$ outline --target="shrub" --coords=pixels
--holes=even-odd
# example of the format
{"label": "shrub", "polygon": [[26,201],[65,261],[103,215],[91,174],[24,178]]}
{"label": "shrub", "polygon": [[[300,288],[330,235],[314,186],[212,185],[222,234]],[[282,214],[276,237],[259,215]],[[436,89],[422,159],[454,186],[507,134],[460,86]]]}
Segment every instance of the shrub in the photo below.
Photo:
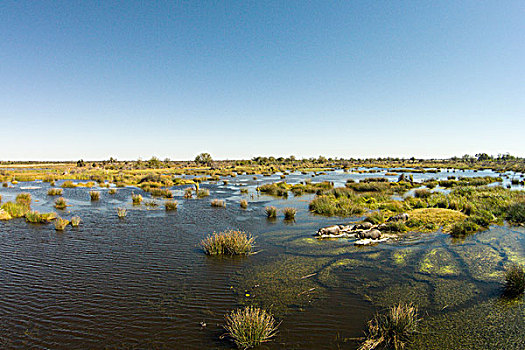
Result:
{"label": "shrub", "polygon": [[63,189],[61,188],[50,188],[47,193],[47,195],[52,196],[59,196],[63,195]]}
{"label": "shrub", "polygon": [[271,206],[265,208],[265,211],[267,218],[273,219],[271,218],[276,218],[277,214],[277,209],[275,207]]}
{"label": "shrub", "polygon": [[28,206],[31,204],[32,199],[31,194],[27,193],[21,193],[16,196],[16,203],[22,204]]}
{"label": "shrub", "polygon": [[366,336],[366,341],[360,346],[359,350],[368,350],[375,349],[379,346],[388,349],[404,349],[406,345],[410,342],[411,338],[417,331],[419,321],[417,308],[409,304],[400,304],[390,308],[386,314],[377,314],[372,320],[368,322],[368,328]]}
{"label": "shrub", "polygon": [[201,245],[204,251],[207,255],[245,255],[250,253],[254,242],[254,238],[242,231],[230,230],[219,233],[214,233],[208,236],[203,240],[201,241]]}
{"label": "shrub", "polygon": [[121,217],[121,219],[126,217],[127,213],[127,209],[123,208],[119,208],[121,207],[117,208],[117,214],[120,219]]}
{"label": "shrub", "polygon": [[79,216],[75,216],[71,218],[71,226],[73,227],[77,227],[79,226],[81,222],[81,218]]}
{"label": "shrub", "polygon": [[55,230],[59,231],[63,231],[68,224],[69,224],[69,220],[68,220],[58,217],[55,221]]}
{"label": "shrub", "polygon": [[60,209],[64,209],[68,206],[67,205],[65,198],[61,197],[59,197],[55,202],[55,208]]}
{"label": "shrub", "polygon": [[525,274],[524,267],[520,265],[514,264],[506,269],[505,274],[505,294],[512,296],[516,296],[524,293],[525,289]]}
{"label": "shrub", "polygon": [[211,206],[214,207],[225,207],[226,205],[225,201],[223,200],[215,199],[211,201]]}
{"label": "shrub", "polygon": [[283,213],[284,213],[285,220],[294,220],[296,215],[297,211],[295,208],[289,207],[287,207],[283,209]]}
{"label": "shrub", "polygon": [[224,328],[227,330],[228,334],[234,341],[238,348],[243,349],[252,348],[270,340],[275,336],[279,325],[271,314],[264,310],[251,306],[246,306],[245,308],[232,311],[231,313],[225,316],[226,324]]}
{"label": "shrub", "polygon": [[244,199],[240,201],[240,206],[242,209],[246,209],[248,207],[248,203],[246,199],[245,201]]}
{"label": "shrub", "polygon": [[133,205],[140,205],[143,199],[143,197],[139,194],[132,194],[132,201]]}
{"label": "shrub", "polygon": [[176,210],[178,205],[178,202],[176,201],[166,201],[165,204],[165,208],[167,211]]}
{"label": "shrub", "polygon": [[89,192],[91,200],[94,201],[99,200],[100,198],[100,192],[98,191],[91,191]]}

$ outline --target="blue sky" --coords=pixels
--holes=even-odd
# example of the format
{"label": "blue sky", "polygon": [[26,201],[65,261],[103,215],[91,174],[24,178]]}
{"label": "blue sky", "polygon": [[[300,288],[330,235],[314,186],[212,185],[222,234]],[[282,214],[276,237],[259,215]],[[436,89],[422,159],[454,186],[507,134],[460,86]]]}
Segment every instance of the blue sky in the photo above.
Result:
{"label": "blue sky", "polygon": [[191,159],[204,150],[217,159],[237,159],[263,155],[308,157],[321,155],[339,157],[412,156],[430,158],[486,152],[490,154],[507,153],[525,157],[525,1],[294,1],[40,1],[0,1],[0,137],[2,141],[0,160],[11,160],[124,159],[151,158]]}

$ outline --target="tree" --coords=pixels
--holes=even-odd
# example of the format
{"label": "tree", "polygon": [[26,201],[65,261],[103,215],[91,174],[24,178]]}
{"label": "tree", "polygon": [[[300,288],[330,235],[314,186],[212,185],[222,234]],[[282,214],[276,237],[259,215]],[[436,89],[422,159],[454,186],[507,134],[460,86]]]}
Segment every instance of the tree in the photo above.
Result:
{"label": "tree", "polygon": [[194,162],[200,165],[204,165],[211,166],[213,161],[211,155],[208,153],[202,153],[198,155],[197,155]]}
{"label": "tree", "polygon": [[85,163],[83,159],[81,159],[77,161],[77,167],[84,167],[85,165]]}

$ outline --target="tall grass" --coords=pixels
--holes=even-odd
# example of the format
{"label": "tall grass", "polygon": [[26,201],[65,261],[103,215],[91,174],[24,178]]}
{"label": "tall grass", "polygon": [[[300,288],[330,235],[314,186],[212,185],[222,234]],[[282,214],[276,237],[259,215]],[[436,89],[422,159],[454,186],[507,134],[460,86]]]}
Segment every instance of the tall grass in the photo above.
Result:
{"label": "tall grass", "polygon": [[22,204],[28,206],[31,204],[32,200],[31,194],[29,193],[21,193],[16,196],[16,203]]}
{"label": "tall grass", "polygon": [[1,207],[10,217],[15,218],[24,217],[26,213],[30,210],[28,206],[20,203],[6,202]]}
{"label": "tall grass", "polygon": [[254,242],[254,238],[250,235],[244,232],[235,230],[230,230],[219,233],[213,233],[201,241],[201,246],[207,255],[245,255],[250,253],[253,247]]}
{"label": "tall grass", "polygon": [[416,307],[410,304],[400,304],[390,308],[386,314],[377,314],[368,324],[367,339],[359,348],[359,350],[370,350],[379,348],[384,349],[404,349],[406,345],[410,342],[413,335],[417,332],[419,320],[418,317],[418,311]]}
{"label": "tall grass", "polygon": [[89,192],[91,200],[92,201],[96,201],[100,199],[100,192],[98,191],[91,191]]}
{"label": "tall grass", "polygon": [[525,291],[525,271],[522,265],[513,264],[505,270],[505,294],[512,296],[517,296],[523,294]]}
{"label": "tall grass", "polygon": [[227,330],[228,334],[233,340],[239,349],[245,349],[252,348],[270,340],[276,335],[279,325],[271,314],[264,310],[253,306],[247,306],[244,308],[235,310],[225,316],[226,324],[224,328]]}
{"label": "tall grass", "polygon": [[71,181],[65,181],[61,186],[61,187],[66,188],[73,188],[77,187],[77,185]]}

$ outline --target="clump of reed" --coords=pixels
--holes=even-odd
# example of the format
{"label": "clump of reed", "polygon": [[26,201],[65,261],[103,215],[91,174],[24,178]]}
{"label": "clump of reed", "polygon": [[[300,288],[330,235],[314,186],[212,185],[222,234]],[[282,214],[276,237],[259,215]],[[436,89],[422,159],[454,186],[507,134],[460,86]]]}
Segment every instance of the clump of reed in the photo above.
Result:
{"label": "clump of reed", "polygon": [[117,214],[120,219],[122,219],[126,217],[127,213],[127,209],[119,207],[117,209]]}
{"label": "clump of reed", "polygon": [[211,206],[214,207],[226,207],[226,202],[224,200],[214,199],[211,202]]}
{"label": "clump of reed", "polygon": [[401,304],[401,303],[390,308],[386,314],[377,314],[372,320],[368,322],[368,328],[365,342],[359,348],[359,350],[370,350],[378,348],[391,349],[404,349],[418,329],[418,325],[419,321],[417,308],[411,304]]}
{"label": "clump of reed", "polygon": [[514,297],[523,294],[525,291],[525,271],[522,265],[513,264],[507,268],[505,272],[505,294],[509,296]]}
{"label": "clump of reed", "polygon": [[49,213],[42,213],[42,214],[37,211],[28,211],[25,215],[25,220],[30,223],[47,223],[57,218],[57,214],[53,212]]}
{"label": "clump of reed", "polygon": [[265,211],[267,218],[272,219],[276,218],[277,214],[277,208],[276,208],[273,206],[269,206],[265,208]]}
{"label": "clump of reed", "polygon": [[221,233],[213,233],[201,241],[201,246],[207,255],[245,255],[250,253],[253,247],[254,242],[254,238],[250,235],[244,232],[235,230],[229,230]]}
{"label": "clump of reed", "polygon": [[248,206],[248,201],[244,199],[240,201],[240,206],[242,209],[246,209]]}
{"label": "clump of reed", "polygon": [[284,216],[285,220],[294,220],[296,215],[297,211],[295,208],[289,207],[287,207],[283,209]]}
{"label": "clump of reed", "polygon": [[173,200],[170,200],[165,202],[165,210],[170,211],[177,210],[178,202]]}
{"label": "clump of reed", "polygon": [[209,196],[210,194],[209,190],[205,189],[200,189],[198,190],[197,190],[196,194],[197,198],[203,198]]}
{"label": "clump of reed", "polygon": [[143,197],[139,194],[132,194],[132,201],[133,205],[140,205],[143,200]]}
{"label": "clump of reed", "polygon": [[29,193],[21,193],[16,196],[16,203],[17,203],[28,206],[31,204],[32,200],[31,194]]}
{"label": "clump of reed", "polygon": [[71,226],[73,227],[77,227],[79,226],[81,222],[81,218],[79,216],[75,216],[71,218]]}
{"label": "clump of reed", "polygon": [[96,201],[100,199],[100,192],[98,191],[91,191],[89,192],[91,201]]}
{"label": "clump of reed", "polygon": [[271,314],[264,310],[253,306],[247,306],[243,308],[234,310],[225,316],[226,324],[224,327],[227,331],[227,335],[232,338],[239,349],[245,349],[252,348],[269,341],[276,335],[279,325]]}
{"label": "clump of reed", "polygon": [[66,198],[60,197],[55,201],[55,208],[60,209],[65,209],[67,207],[67,203],[65,199]]}
{"label": "clump of reed", "polygon": [[63,182],[62,186],[61,184],[61,187],[66,188],[76,188],[77,186],[76,184],[71,181],[68,180],[68,181]]}
{"label": "clump of reed", "polygon": [[59,196],[63,195],[63,189],[61,188],[50,188],[47,193],[47,195],[52,196]]}
{"label": "clump of reed", "polygon": [[158,197],[173,198],[173,194],[169,189],[157,188],[149,188],[147,191],[154,197]]}
{"label": "clump of reed", "polygon": [[58,231],[63,231],[68,224],[70,223],[69,220],[64,219],[59,217],[57,217],[57,219],[55,221],[55,230]]}
{"label": "clump of reed", "polygon": [[108,192],[110,195],[113,195],[117,193],[117,190],[114,188],[110,188]]}

